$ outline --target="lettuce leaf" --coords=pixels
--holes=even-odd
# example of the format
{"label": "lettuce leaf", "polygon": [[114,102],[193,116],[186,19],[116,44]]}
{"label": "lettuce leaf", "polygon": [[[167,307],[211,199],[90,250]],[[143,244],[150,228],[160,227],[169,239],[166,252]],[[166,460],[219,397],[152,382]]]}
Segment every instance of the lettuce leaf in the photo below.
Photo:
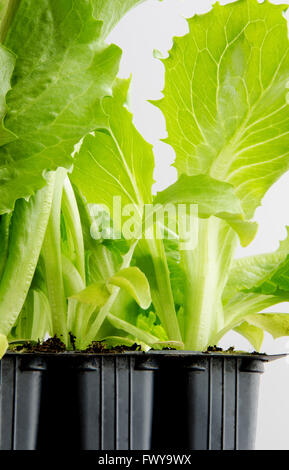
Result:
{"label": "lettuce leaf", "polygon": [[[204,350],[209,344],[213,344],[230,328],[238,327],[247,315],[257,313],[279,301],[287,295],[287,262],[284,257],[277,255],[279,262],[275,264],[272,256],[264,262],[259,257],[252,260],[252,271],[240,262],[239,275],[234,267],[228,283],[228,278],[236,247],[236,237],[230,226],[238,233],[243,245],[251,241],[254,235],[250,221],[267,190],[289,167],[289,115],[288,100],[289,46],[287,24],[283,14],[286,6],[251,0],[240,0],[223,6],[217,2],[209,13],[196,15],[188,20],[189,33],[184,36],[174,38],[173,46],[167,58],[163,60],[165,71],[165,85],[162,99],[154,102],[163,113],[166,120],[168,136],[164,141],[172,146],[176,154],[174,166],[178,169],[179,179],[175,185],[164,192],[167,196],[175,190],[178,198],[207,194],[209,206],[215,205],[215,216],[220,217],[218,210],[220,195],[216,196],[209,181],[218,183],[231,185],[244,213],[244,219],[234,227],[230,217],[224,222],[214,217],[199,220],[198,243],[192,250],[181,252],[180,266],[185,274],[183,314],[185,338],[185,347],[196,350]],[[232,198],[225,197],[226,189],[223,197],[231,204],[231,211],[235,207]],[[207,183],[203,187],[198,183],[207,177]],[[242,287],[247,284],[250,289],[245,292]]]}
{"label": "lettuce leaf", "polygon": [[125,80],[117,80],[112,97],[107,97],[102,100],[102,108],[105,115],[105,122],[102,129],[96,129],[93,135],[89,135],[84,139],[79,152],[75,155],[74,169],[71,177],[73,182],[81,191],[89,203],[105,204],[113,212],[113,196],[121,196],[121,205],[131,204],[137,207],[142,212],[144,203],[152,203],[151,188],[153,181],[154,158],[151,145],[144,141],[132,124],[132,116],[124,106],[127,95],[129,82]]}
{"label": "lettuce leaf", "polygon": [[0,44],[0,122],[1,120],[0,129],[0,146],[4,145],[16,139],[15,135],[4,127],[4,118],[7,111],[6,102],[6,95],[10,88],[10,82],[15,63],[15,56],[3,46]]}
{"label": "lettuce leaf", "polygon": [[257,229],[257,224],[253,222],[248,222],[244,220],[244,216],[240,201],[236,195],[233,186],[227,183],[219,181],[207,175],[200,175],[188,176],[183,174],[178,178],[177,182],[158,194],[154,200],[155,204],[161,204],[165,205],[170,203],[179,204],[194,204],[198,206],[198,216],[204,218],[215,216],[224,220],[238,233],[242,245],[246,246],[254,239]]}
{"label": "lettuce leaf", "polygon": [[168,58],[163,60],[166,72],[166,78],[163,98],[155,103],[165,115],[168,133],[167,143],[171,144],[176,152],[176,167],[180,174],[196,175],[202,173],[208,174],[217,179],[228,182],[234,186],[247,217],[251,218],[267,190],[289,167],[289,106],[287,102],[289,67],[289,46],[287,24],[283,14],[287,7],[283,5],[272,5],[268,1],[260,3],[256,0],[242,0],[222,6],[217,2],[209,13],[195,16],[188,20],[189,32],[185,37],[176,37]]}
{"label": "lettuce leaf", "polygon": [[19,138],[0,149],[0,214],[13,209],[16,199],[30,196],[46,183],[43,174],[45,170],[54,170],[60,166],[70,169],[73,161],[71,155],[75,144],[103,120],[99,102],[103,96],[111,94],[111,87],[117,72],[121,51],[116,45],[107,46],[102,40],[101,34],[102,23],[94,18],[91,1],[61,0],[43,0],[39,3],[32,0],[22,0],[5,39],[5,47],[18,56],[12,78],[12,89],[7,96],[8,111],[4,122],[7,129]]}
{"label": "lettuce leaf", "polygon": [[264,313],[262,314],[250,315],[246,317],[246,321],[251,325],[255,327],[260,328],[266,331],[272,335],[274,339],[285,336],[289,336],[289,314],[283,313]]}
{"label": "lettuce leaf", "polygon": [[277,293],[277,285],[283,285],[283,291],[289,291],[289,284],[284,275],[284,269],[286,270],[288,265],[289,243],[289,227],[286,227],[287,231],[287,236],[284,240],[280,242],[279,248],[275,252],[245,257],[237,259],[233,262],[223,296],[223,301],[225,304],[237,294],[240,292],[259,292],[265,294],[272,294]]}
{"label": "lettuce leaf", "polygon": [[260,351],[263,341],[264,337],[264,333],[263,329],[253,325],[246,321],[245,321],[238,326],[234,328],[234,332],[235,331],[241,335],[251,343],[256,351]]}
{"label": "lettuce leaf", "polygon": [[[236,260],[233,264],[223,296],[225,320],[225,325],[224,329],[217,337],[221,337],[225,332],[239,324],[243,320],[250,325],[257,328],[261,328],[276,337],[288,335],[289,314],[261,313],[266,308],[289,300],[289,227],[287,227],[287,236],[284,240],[280,242],[279,248],[274,252],[247,257]],[[241,323],[238,327],[248,328]]]}

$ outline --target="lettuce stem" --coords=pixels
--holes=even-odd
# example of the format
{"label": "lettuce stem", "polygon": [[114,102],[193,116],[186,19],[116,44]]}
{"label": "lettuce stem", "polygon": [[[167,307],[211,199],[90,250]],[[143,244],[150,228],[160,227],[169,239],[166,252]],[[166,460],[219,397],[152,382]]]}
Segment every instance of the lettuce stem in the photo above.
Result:
{"label": "lettuce stem", "polygon": [[45,233],[51,209],[54,185],[54,174],[49,174],[47,185],[36,193],[28,202],[23,199],[16,202],[15,208],[12,216],[9,240],[9,248],[7,260],[0,284],[0,329],[1,333],[8,335],[19,315],[26,299],[37,264]]}
{"label": "lettuce stem", "polygon": [[152,300],[154,306],[157,314],[168,336],[168,340],[182,342],[183,340],[181,334],[176,312],[170,279],[170,275],[167,262],[163,241],[164,240],[155,238],[153,239],[143,239],[139,242],[138,251],[138,263],[143,271],[146,275],[150,283]]}
{"label": "lettuce stem", "polygon": [[[80,342],[80,349],[84,349],[92,343],[95,339],[99,330],[110,311],[119,294],[120,288],[114,285],[111,290],[111,294],[106,303],[103,307],[101,307],[94,321],[89,325],[89,318],[87,322],[85,322],[79,317],[76,326],[76,336]],[[123,258],[121,269],[127,268],[130,265],[137,241],[130,248],[127,254]],[[92,305],[92,314],[95,310]]]}
{"label": "lettuce stem", "polygon": [[160,339],[151,334],[137,327],[132,324],[127,322],[110,313],[107,316],[107,318],[112,325],[116,328],[124,331],[130,334],[135,338],[136,338],[147,345],[151,346],[155,343],[159,343]]}
{"label": "lettuce stem", "polygon": [[231,263],[236,244],[236,236],[232,229],[223,222],[214,217],[207,219],[199,219],[199,223],[198,242],[196,247],[191,250],[181,251],[181,261],[182,267],[185,273],[185,302],[184,307],[185,325],[185,348],[190,350],[201,351],[205,350],[209,345],[216,332],[223,328],[224,324],[224,317],[222,305],[222,294],[227,278],[228,268]]}
{"label": "lettuce stem", "polygon": [[0,22],[0,43],[4,43],[6,36],[14,18],[18,8],[21,0],[6,0],[2,6],[0,8],[0,14],[2,18]]}
{"label": "lettuce stem", "polygon": [[60,223],[61,205],[64,181],[67,171],[60,167],[56,172],[55,181],[55,187],[51,212],[44,241],[42,249],[42,255],[45,267],[45,277],[47,286],[48,296],[51,308],[52,319],[53,335],[57,335],[63,342],[66,346],[68,343],[67,318],[67,307],[64,289],[62,266],[61,243]]}
{"label": "lettuce stem", "polygon": [[68,236],[70,236],[72,240],[73,246],[73,256],[75,265],[83,280],[85,283],[85,263],[84,246],[83,235],[78,207],[77,203],[72,186],[68,177],[66,177],[64,183],[62,199],[62,210],[64,217],[65,221],[65,225],[68,232]]}

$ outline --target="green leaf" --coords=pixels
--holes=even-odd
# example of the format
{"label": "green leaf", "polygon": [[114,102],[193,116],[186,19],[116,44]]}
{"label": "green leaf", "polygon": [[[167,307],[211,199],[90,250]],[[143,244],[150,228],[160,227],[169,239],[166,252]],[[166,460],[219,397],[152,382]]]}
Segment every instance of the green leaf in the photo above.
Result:
{"label": "green leaf", "polygon": [[103,306],[109,298],[111,294],[107,288],[105,282],[100,281],[90,285],[81,291],[72,295],[70,298],[77,300],[80,302],[87,304],[95,305],[95,308],[99,306]]}
{"label": "green leaf", "polygon": [[235,260],[232,266],[226,287],[224,292],[223,299],[225,303],[240,291],[247,292],[254,292],[267,295],[276,295],[280,296],[289,294],[289,280],[288,276],[289,268],[289,227],[286,227],[287,231],[287,235],[286,239],[280,242],[280,246],[275,252],[246,257]]}
{"label": "green leaf", "polygon": [[9,345],[8,344],[7,337],[2,334],[0,334],[0,360],[3,357],[7,350]]}
{"label": "green leaf", "polygon": [[[0,44],[0,122],[1,120],[0,129],[0,146],[4,145],[16,139],[15,135],[4,127],[4,118],[7,111],[6,102],[6,95],[10,88],[10,82],[16,59],[14,55],[4,47]],[[1,172],[1,165],[0,170]]]}
{"label": "green leaf", "polygon": [[150,287],[147,279],[145,275],[139,268],[135,267],[127,267],[129,268],[122,269],[108,280],[109,284],[117,286],[126,290],[143,309],[149,308],[151,301]]}
{"label": "green leaf", "polygon": [[18,56],[12,78],[12,88],[7,97],[8,111],[5,120],[5,127],[19,138],[0,149],[0,213],[12,210],[16,199],[29,196],[46,183],[43,177],[44,170],[54,170],[59,166],[71,168],[73,161],[71,155],[75,144],[85,135],[94,129],[103,120],[99,102],[103,96],[111,94],[111,86],[117,73],[120,56],[120,49],[113,45],[108,46],[101,41],[101,22],[96,21],[93,16],[92,6],[89,0],[44,0],[37,2],[33,0],[22,0],[6,37],[5,46]]}
{"label": "green leaf", "polygon": [[251,324],[266,331],[272,335],[274,339],[285,336],[289,336],[289,314],[279,313],[260,313],[262,314],[250,315],[246,317],[246,321]]}
{"label": "green leaf", "polygon": [[259,352],[263,343],[264,335],[263,329],[257,327],[252,324],[251,324],[246,321],[245,321],[238,326],[234,328],[234,332],[235,331],[240,334],[248,340],[252,345],[257,352]]}
{"label": "green leaf", "polygon": [[289,254],[286,258],[277,268],[262,282],[258,285],[254,287],[249,290],[251,292],[257,292],[261,294],[271,295],[275,295],[284,296],[284,300],[289,300]]}
{"label": "green leaf", "polygon": [[230,184],[219,181],[205,174],[201,175],[188,176],[184,174],[178,178],[177,182],[173,184],[163,191],[158,193],[154,201],[157,204],[161,204],[165,205],[170,203],[179,204],[196,204],[198,207],[198,217],[207,218],[213,215],[218,217],[229,223],[239,235],[243,246],[248,245],[255,236],[257,228],[257,224],[244,221],[243,211],[239,200],[235,193],[234,187]]}
{"label": "green leaf", "polygon": [[283,14],[287,6],[271,4],[267,1],[261,3],[256,0],[241,0],[221,7],[218,1],[209,13],[195,16],[188,20],[189,33],[183,37],[175,37],[173,47],[164,62],[166,74],[164,98],[156,103],[165,115],[168,133],[167,143],[171,144],[176,152],[176,167],[180,173],[191,175],[205,174],[233,185],[240,200],[247,218],[251,218],[267,190],[289,167],[289,106],[287,101],[289,68],[289,46],[287,24]]}
{"label": "green leaf", "polygon": [[103,110],[106,116],[106,123],[102,129],[95,130],[94,135],[88,135],[84,140],[79,152],[76,156],[72,176],[72,180],[90,203],[106,204],[112,214],[113,208],[113,196],[120,196],[122,205],[131,204],[139,210],[141,215],[144,203],[152,203],[151,188],[153,181],[154,158],[151,145],[145,142],[133,125],[131,115],[124,106],[129,82],[118,80],[114,88],[113,97],[105,97],[102,102]]}
{"label": "green leaf", "polygon": [[155,313],[151,311],[146,316],[144,313],[140,313],[137,317],[136,322],[136,324],[138,328],[151,334],[158,338],[158,341],[164,341],[164,342],[168,340],[167,335],[163,327],[159,324],[157,324],[157,318]]}
{"label": "green leaf", "polygon": [[103,21],[104,23],[102,30],[103,37],[106,37],[124,15],[132,8],[145,1],[146,0],[115,0],[111,1],[105,0],[92,0],[94,8],[94,16],[98,19]]}
{"label": "green leaf", "polygon": [[112,325],[116,328],[125,331],[131,335],[136,339],[148,345],[151,345],[159,341],[158,337],[151,334],[141,328],[135,326],[130,323],[123,320],[111,314],[107,314],[107,318]]}

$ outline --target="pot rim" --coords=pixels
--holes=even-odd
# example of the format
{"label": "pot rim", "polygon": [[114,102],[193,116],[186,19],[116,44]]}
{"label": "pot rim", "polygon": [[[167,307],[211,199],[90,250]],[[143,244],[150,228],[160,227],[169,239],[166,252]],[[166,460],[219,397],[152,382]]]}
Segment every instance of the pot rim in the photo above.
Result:
{"label": "pot rim", "polygon": [[260,353],[252,353],[240,351],[241,352],[228,352],[224,351],[216,352],[202,352],[186,350],[164,350],[160,351],[154,350],[150,350],[146,352],[142,351],[107,352],[93,353],[86,353],[82,351],[66,351],[54,353],[52,352],[24,352],[10,351],[8,350],[4,356],[13,357],[21,357],[38,358],[36,357],[47,358],[55,357],[64,358],[87,358],[85,359],[101,357],[137,357],[148,358],[159,357],[190,358],[232,358],[239,359],[237,358],[245,359],[243,358],[260,360],[264,362],[272,362],[289,356],[289,353],[270,354]]}

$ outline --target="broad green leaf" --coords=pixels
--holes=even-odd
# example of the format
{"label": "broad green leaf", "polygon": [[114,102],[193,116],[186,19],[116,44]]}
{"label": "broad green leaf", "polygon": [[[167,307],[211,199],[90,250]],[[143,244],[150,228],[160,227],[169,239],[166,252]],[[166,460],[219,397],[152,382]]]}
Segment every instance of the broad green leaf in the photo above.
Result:
{"label": "broad green leaf", "polygon": [[99,102],[103,96],[111,94],[111,86],[117,73],[120,56],[120,49],[113,45],[108,46],[101,41],[101,24],[93,16],[92,6],[89,0],[78,1],[74,0],[21,0],[20,4],[5,40],[5,46],[17,55],[17,59],[12,78],[12,88],[7,97],[8,111],[5,120],[5,127],[18,136],[17,140],[2,147],[0,151],[0,213],[12,210],[16,199],[29,196],[46,183],[43,177],[44,170],[54,170],[60,166],[68,168],[72,166],[71,154],[76,143],[103,120]]}
{"label": "broad green leaf", "polygon": [[252,325],[256,327],[261,328],[266,331],[272,335],[274,339],[285,336],[289,336],[289,314],[279,313],[265,313],[261,314],[251,315],[246,317],[246,321]]}
{"label": "broad green leaf", "polygon": [[106,123],[101,130],[95,130],[94,135],[88,135],[84,140],[79,152],[75,158],[74,170],[72,174],[72,180],[82,192],[88,202],[101,204],[105,204],[110,210],[112,216],[113,206],[113,196],[120,196],[122,205],[131,204],[137,207],[142,212],[144,203],[152,203],[151,188],[153,181],[154,158],[151,145],[145,142],[133,125],[131,115],[124,106],[127,94],[128,82],[119,80],[115,86],[113,97],[107,97],[102,100],[102,107],[106,117]]}
{"label": "broad green leaf", "polygon": [[3,357],[7,350],[9,345],[8,344],[7,337],[2,334],[0,334],[0,360]]}
{"label": "broad green leaf", "polygon": [[139,268],[135,267],[127,267],[129,268],[122,269],[108,280],[109,284],[117,286],[126,290],[143,309],[149,308],[151,301],[150,287],[147,279],[145,275]]}
{"label": "broad green leaf", "polygon": [[260,328],[251,324],[246,321],[245,321],[238,326],[234,328],[234,332],[235,331],[240,334],[248,340],[252,345],[257,352],[259,352],[263,343],[264,335],[263,329]]}
{"label": "broad green leaf", "polygon": [[3,46],[0,44],[0,123],[0,146],[4,145],[9,142],[15,140],[16,136],[11,132],[5,128],[4,123],[4,118],[7,110],[6,103],[6,95],[10,88],[10,82],[15,63],[15,56]]}
{"label": "broad green leaf", "polygon": [[251,218],[267,190],[289,167],[289,106],[287,101],[289,69],[289,47],[287,24],[283,14],[287,7],[283,5],[274,5],[266,1],[261,3],[256,0],[238,0],[222,7],[218,1],[209,13],[195,16],[188,20],[189,33],[183,37],[175,37],[173,47],[164,62],[166,74],[164,98],[157,102],[157,106],[162,110],[166,118],[168,134],[167,143],[171,144],[176,152],[176,167],[180,173],[191,175],[206,173],[215,178],[230,183],[235,187],[237,195],[240,199],[247,218]]}
{"label": "broad green leaf", "polygon": [[207,218],[213,215],[218,217],[229,223],[239,234],[243,247],[250,243],[256,234],[257,227],[256,223],[245,222],[243,211],[239,200],[235,193],[234,187],[230,184],[219,181],[205,174],[201,175],[188,176],[184,174],[178,178],[177,182],[173,184],[163,191],[158,193],[154,201],[157,205],[159,203],[165,205],[170,203],[179,204],[186,203],[198,205],[198,213],[199,217]]}
{"label": "broad green leaf", "polygon": [[289,229],[287,226],[287,235],[286,239],[280,242],[280,246],[275,252],[246,257],[235,260],[231,269],[227,284],[225,288],[223,299],[225,303],[240,291],[249,292],[258,292],[263,294],[282,295],[289,293],[288,265],[289,241]]}
{"label": "broad green leaf", "polygon": [[111,294],[107,288],[105,282],[100,281],[90,285],[81,291],[72,295],[70,298],[77,300],[80,302],[87,304],[95,305],[95,308],[99,306],[103,306],[109,298]]}
{"label": "broad green leaf", "polygon": [[124,15],[131,9],[139,4],[144,2],[146,0],[92,0],[94,9],[94,14],[96,18],[104,22],[102,32],[103,37],[106,37],[109,33]]}

